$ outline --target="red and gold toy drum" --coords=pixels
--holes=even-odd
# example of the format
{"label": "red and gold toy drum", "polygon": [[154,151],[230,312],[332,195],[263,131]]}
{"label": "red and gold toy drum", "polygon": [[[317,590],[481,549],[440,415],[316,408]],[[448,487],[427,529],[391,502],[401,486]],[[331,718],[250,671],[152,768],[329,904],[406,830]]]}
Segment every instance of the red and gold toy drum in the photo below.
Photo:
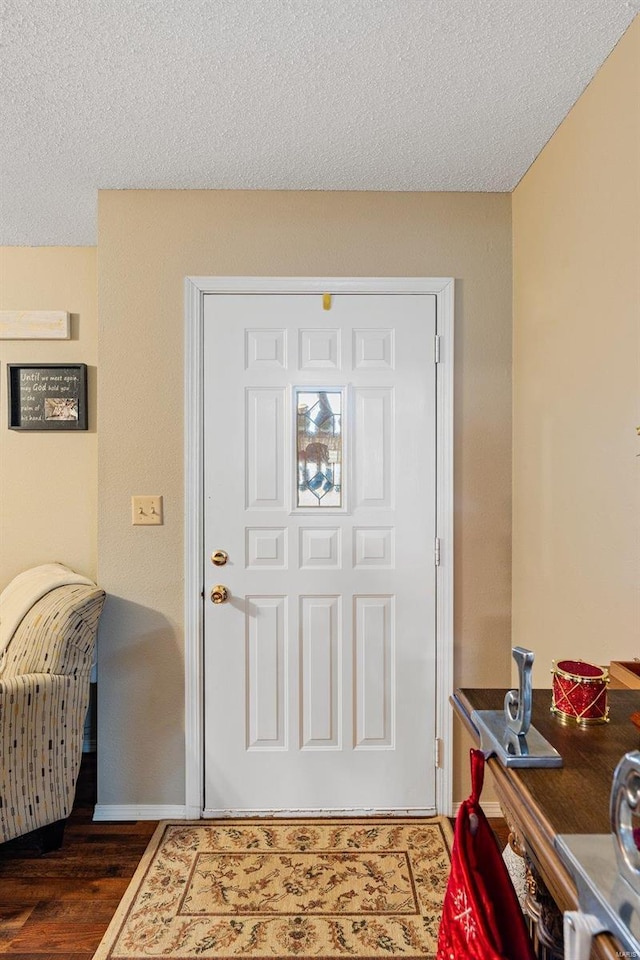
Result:
{"label": "red and gold toy drum", "polygon": [[564,660],[553,663],[552,700],[551,711],[562,721],[584,725],[608,722],[607,685],[609,681],[608,670],[580,660]]}

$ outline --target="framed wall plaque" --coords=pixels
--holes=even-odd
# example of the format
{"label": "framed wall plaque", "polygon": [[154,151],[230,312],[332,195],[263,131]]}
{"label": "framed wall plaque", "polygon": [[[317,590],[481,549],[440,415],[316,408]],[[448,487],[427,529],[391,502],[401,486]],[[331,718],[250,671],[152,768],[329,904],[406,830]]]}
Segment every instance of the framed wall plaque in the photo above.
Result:
{"label": "framed wall plaque", "polygon": [[87,364],[8,364],[9,428],[15,430],[87,430]]}

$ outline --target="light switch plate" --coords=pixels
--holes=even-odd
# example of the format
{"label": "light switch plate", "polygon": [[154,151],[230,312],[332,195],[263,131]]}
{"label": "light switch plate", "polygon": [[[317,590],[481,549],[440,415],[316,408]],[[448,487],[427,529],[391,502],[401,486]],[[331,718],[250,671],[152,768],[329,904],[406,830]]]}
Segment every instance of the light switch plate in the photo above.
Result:
{"label": "light switch plate", "polygon": [[131,497],[132,515],[132,525],[163,525],[163,497],[159,495],[148,495],[144,496],[139,495]]}

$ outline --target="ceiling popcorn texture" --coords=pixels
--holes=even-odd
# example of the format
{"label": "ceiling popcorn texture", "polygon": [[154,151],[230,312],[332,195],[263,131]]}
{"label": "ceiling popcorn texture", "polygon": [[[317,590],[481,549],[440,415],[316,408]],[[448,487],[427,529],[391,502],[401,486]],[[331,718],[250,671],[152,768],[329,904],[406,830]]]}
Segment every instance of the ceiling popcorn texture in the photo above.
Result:
{"label": "ceiling popcorn texture", "polygon": [[638,13],[639,0],[134,0],[2,0],[0,183],[0,242],[13,245],[95,244],[97,191],[102,188],[447,191],[511,191]]}

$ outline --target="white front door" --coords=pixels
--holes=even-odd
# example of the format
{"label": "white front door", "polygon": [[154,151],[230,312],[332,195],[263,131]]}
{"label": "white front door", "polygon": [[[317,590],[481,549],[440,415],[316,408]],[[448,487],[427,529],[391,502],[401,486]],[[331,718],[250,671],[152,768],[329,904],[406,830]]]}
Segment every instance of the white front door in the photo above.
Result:
{"label": "white front door", "polygon": [[[207,294],[204,305],[204,498],[205,504],[204,815],[304,812],[435,812],[435,517],[435,295],[339,295],[327,299],[315,294]],[[210,602],[211,589],[221,583],[229,592],[225,603]],[[218,550],[229,555],[225,566],[214,566],[210,556]]]}

